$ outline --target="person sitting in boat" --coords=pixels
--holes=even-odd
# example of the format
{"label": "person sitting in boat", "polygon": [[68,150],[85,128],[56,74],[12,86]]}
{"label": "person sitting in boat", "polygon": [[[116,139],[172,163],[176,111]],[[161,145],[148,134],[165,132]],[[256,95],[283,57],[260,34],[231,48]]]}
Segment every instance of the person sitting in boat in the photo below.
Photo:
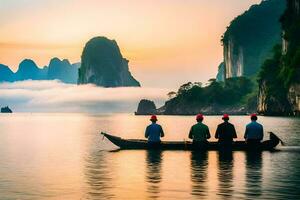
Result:
{"label": "person sitting in boat", "polygon": [[205,117],[201,114],[198,114],[196,117],[196,119],[197,123],[191,127],[189,134],[189,138],[193,140],[193,146],[197,148],[205,148],[208,142],[207,139],[210,139],[211,136],[209,130],[208,126],[202,123],[204,118]]}
{"label": "person sitting in boat", "polygon": [[152,143],[155,144],[160,143],[160,138],[163,137],[164,137],[164,132],[161,126],[162,125],[157,124],[157,117],[154,115],[152,115],[150,119],[150,120],[152,123],[148,126],[147,127],[145,133],[145,137],[148,138],[148,143]]}
{"label": "person sitting in boat", "polygon": [[251,120],[251,121],[247,126],[246,124],[246,128],[245,132],[244,137],[248,145],[252,146],[256,146],[260,144],[260,143],[263,138],[263,126],[257,122],[257,118],[258,119],[256,114],[251,114],[250,118]]}
{"label": "person sitting in boat", "polygon": [[218,125],[215,135],[215,138],[218,139],[219,144],[223,146],[231,146],[234,138],[237,138],[237,136],[235,128],[233,124],[229,123],[229,116],[228,114],[224,114],[222,118],[224,122]]}

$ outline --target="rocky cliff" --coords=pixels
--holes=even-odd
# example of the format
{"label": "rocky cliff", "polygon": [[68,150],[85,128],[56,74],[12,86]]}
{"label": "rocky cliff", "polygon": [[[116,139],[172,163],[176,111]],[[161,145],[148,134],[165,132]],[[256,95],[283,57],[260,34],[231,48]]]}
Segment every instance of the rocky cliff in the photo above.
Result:
{"label": "rocky cliff", "polygon": [[137,110],[135,113],[137,115],[150,115],[155,114],[157,113],[155,103],[152,101],[145,99],[143,99],[139,102]]}
{"label": "rocky cliff", "polygon": [[15,79],[14,74],[10,69],[8,66],[0,64],[0,82],[2,81],[9,82],[13,82]]}
{"label": "rocky cliff", "polygon": [[266,80],[260,82],[259,86],[258,103],[258,109],[257,107],[258,113],[259,113],[263,115],[275,116],[286,115],[291,115],[292,111],[284,89],[276,86],[272,87],[272,85],[270,88],[270,82]]}
{"label": "rocky cliff", "polygon": [[218,68],[218,72],[216,78],[217,81],[224,81],[225,79],[225,73],[224,75],[225,71],[225,65],[223,61],[219,66]]}
{"label": "rocky cliff", "polygon": [[52,80],[57,79],[67,83],[75,83],[77,82],[78,74],[78,65],[71,65],[69,61],[66,59],[61,60],[57,58],[53,58],[50,62],[48,68],[48,70],[47,79]]}
{"label": "rocky cliff", "polygon": [[110,40],[105,37],[95,37],[88,41],[83,50],[81,58],[81,66],[79,72],[78,84],[83,84],[92,83],[99,86],[108,87],[134,86],[140,86],[139,82],[132,76],[129,70],[128,63],[129,61],[122,56],[119,48],[115,40]]}
{"label": "rocky cliff", "polygon": [[261,2],[261,4],[252,6],[249,10],[244,13],[233,20],[222,37],[224,62],[225,66],[224,73],[225,78],[244,76],[251,76],[256,74],[259,70],[261,65],[266,58],[271,55],[270,51],[274,45],[280,42],[280,35],[281,35],[279,19],[285,8],[285,0],[267,0]]}
{"label": "rocky cliff", "polygon": [[274,51],[273,59],[269,59],[262,65],[262,69],[259,76],[259,98],[258,111],[263,114],[268,115],[300,115],[300,73],[300,15],[300,0],[287,0],[287,8],[281,19],[282,29],[283,35],[281,48]]}
{"label": "rocky cliff", "polygon": [[300,116],[300,86],[299,82],[297,85],[296,83],[292,85],[289,88],[288,95],[288,99],[291,105],[292,114],[296,116]]}
{"label": "rocky cliff", "polygon": [[33,60],[29,59],[24,59],[19,65],[19,67],[15,75],[15,80],[29,80],[27,79],[36,80],[42,80],[46,79],[47,75],[47,68],[40,69]]}
{"label": "rocky cliff", "polygon": [[10,82],[26,80],[52,80],[56,79],[66,83],[77,83],[78,75],[78,68],[80,67],[80,63],[71,64],[67,59],[61,60],[57,58],[52,58],[49,64],[50,65],[43,68],[38,67],[34,61],[30,59],[26,59],[21,62],[18,69],[16,73],[13,73],[8,66],[2,65],[0,63],[0,82]]}
{"label": "rocky cliff", "polygon": [[5,107],[1,107],[1,111],[0,112],[3,113],[13,113],[11,109],[7,106]]}

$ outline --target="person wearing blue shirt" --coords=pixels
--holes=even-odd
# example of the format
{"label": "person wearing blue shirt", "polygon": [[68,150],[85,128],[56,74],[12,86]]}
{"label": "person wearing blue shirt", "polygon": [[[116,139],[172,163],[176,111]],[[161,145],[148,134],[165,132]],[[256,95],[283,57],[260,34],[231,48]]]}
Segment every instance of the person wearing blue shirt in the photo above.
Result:
{"label": "person wearing blue shirt", "polygon": [[253,147],[259,145],[261,141],[262,140],[264,135],[263,126],[257,122],[257,116],[256,114],[252,114],[251,117],[251,123],[249,123],[246,127],[246,128],[245,132],[244,137],[248,145],[253,146]]}
{"label": "person wearing blue shirt", "polygon": [[157,124],[157,117],[154,115],[152,115],[150,119],[150,120],[152,123],[148,126],[147,127],[145,132],[145,136],[148,140],[148,143],[151,144],[159,144],[160,142],[160,138],[163,137],[164,137],[164,132],[161,126],[162,125]]}

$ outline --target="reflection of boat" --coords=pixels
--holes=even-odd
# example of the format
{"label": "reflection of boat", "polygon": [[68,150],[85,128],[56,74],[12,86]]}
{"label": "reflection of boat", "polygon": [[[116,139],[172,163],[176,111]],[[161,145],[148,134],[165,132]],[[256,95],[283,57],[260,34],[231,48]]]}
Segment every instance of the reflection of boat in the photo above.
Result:
{"label": "reflection of boat", "polygon": [[[147,140],[133,139],[125,139],[105,133],[102,132],[101,134],[121,149],[154,149],[152,148],[163,150],[194,150],[192,143],[183,141],[182,142],[178,141],[162,141],[159,145],[151,146],[148,145]],[[272,150],[278,145],[281,140],[273,133],[271,131],[270,135],[270,139],[262,142],[259,147],[255,148],[257,149],[264,150]],[[245,151],[248,149],[246,144],[245,141],[235,141],[232,146],[232,150],[237,151]],[[219,146],[217,142],[210,142],[207,146],[207,150],[218,150]]]}

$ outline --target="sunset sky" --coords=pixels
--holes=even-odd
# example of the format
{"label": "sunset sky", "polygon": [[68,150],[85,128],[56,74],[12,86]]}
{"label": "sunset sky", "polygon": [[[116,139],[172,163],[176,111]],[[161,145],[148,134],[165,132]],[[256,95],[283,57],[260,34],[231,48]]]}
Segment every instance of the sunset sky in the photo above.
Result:
{"label": "sunset sky", "polygon": [[158,1],[142,0],[114,0],[110,1],[94,0],[1,0],[0,7],[0,63],[10,66],[16,72],[19,62],[25,58],[31,58],[41,67],[47,64],[52,57],[66,58],[73,62],[79,62],[84,44],[91,38],[95,36],[105,36],[111,39],[115,39],[120,46],[123,56],[130,60],[129,64],[131,72],[140,81],[143,86],[154,87],[176,88],[187,81],[199,81],[204,82],[216,75],[218,65],[222,60],[222,47],[220,41],[221,36],[232,19],[246,10],[253,4],[261,2],[258,0],[162,0]]}

